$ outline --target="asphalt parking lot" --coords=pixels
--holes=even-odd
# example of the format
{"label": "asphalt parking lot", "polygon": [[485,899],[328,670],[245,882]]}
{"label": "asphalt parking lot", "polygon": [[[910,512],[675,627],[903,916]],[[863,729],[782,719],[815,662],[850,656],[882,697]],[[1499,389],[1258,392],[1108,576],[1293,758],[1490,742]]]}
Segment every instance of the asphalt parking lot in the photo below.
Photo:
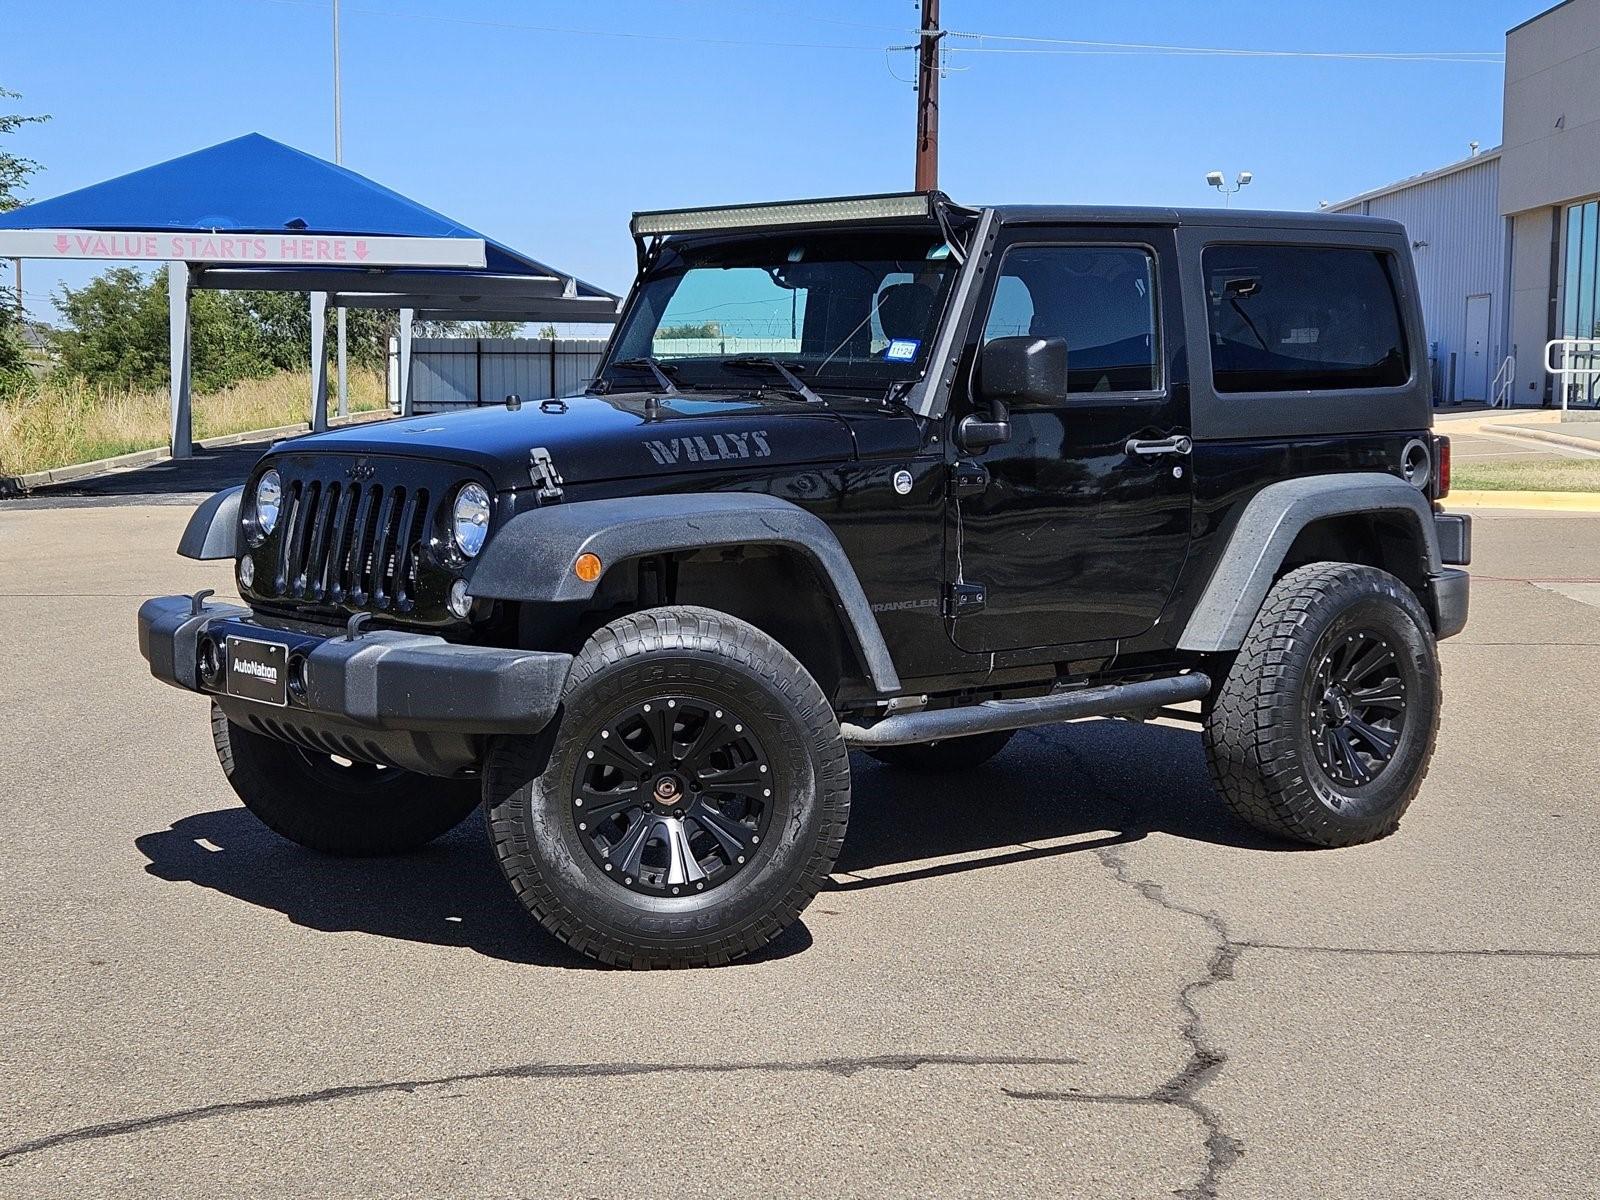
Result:
{"label": "asphalt parking lot", "polygon": [[0,1196],[552,1196],[1593,1197],[1600,1173],[1600,933],[1600,744],[1600,516],[1478,516],[1473,619],[1447,647],[1445,723],[1429,782],[1396,836],[1352,851],[1305,851],[1265,842],[1232,821],[1211,794],[1194,732],[1099,722],[1022,735],[998,761],[968,776],[928,779],[858,761],[853,827],[834,883],[769,953],[727,969],[643,974],[594,968],[542,934],[505,893],[476,818],[421,854],[366,863],[325,859],[275,838],[238,806],[210,751],[204,702],[151,681],[135,648],[133,613],[145,595],[232,585],[228,567],[174,557],[187,507],[115,496],[0,506],[0,642],[5,646],[0,767],[8,835],[0,842]]}

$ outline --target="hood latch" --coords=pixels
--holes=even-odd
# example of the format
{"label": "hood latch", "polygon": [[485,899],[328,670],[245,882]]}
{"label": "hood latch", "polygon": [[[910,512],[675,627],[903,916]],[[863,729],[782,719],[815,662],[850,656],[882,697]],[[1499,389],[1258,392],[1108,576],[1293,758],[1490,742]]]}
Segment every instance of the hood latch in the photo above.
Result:
{"label": "hood latch", "polygon": [[544,447],[535,447],[530,452],[530,477],[536,489],[536,496],[541,503],[554,502],[563,499],[563,480],[555,465],[548,449]]}

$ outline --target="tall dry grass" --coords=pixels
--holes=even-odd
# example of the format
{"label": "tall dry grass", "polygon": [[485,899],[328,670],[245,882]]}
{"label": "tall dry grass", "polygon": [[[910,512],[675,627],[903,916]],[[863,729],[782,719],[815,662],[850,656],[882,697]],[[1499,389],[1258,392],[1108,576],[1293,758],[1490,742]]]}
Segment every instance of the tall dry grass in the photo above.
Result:
{"label": "tall dry grass", "polygon": [[[18,475],[168,444],[169,397],[165,391],[113,391],[77,380],[50,377],[27,384],[16,393],[0,394],[0,476]],[[201,438],[302,423],[308,419],[310,373],[283,372],[269,377],[241,382],[213,394],[192,397],[195,437]],[[352,370],[349,376],[351,411],[374,411],[385,406],[383,376],[376,371]]]}

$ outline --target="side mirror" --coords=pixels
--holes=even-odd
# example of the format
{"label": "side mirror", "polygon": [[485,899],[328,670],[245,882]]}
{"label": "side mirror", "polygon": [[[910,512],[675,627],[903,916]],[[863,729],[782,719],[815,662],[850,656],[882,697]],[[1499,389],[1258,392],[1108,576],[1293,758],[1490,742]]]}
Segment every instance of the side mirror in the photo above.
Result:
{"label": "side mirror", "polygon": [[1065,399],[1067,392],[1068,347],[1064,338],[1055,337],[1010,336],[992,339],[983,347],[980,355],[978,381],[980,395],[988,402],[1019,406],[1046,405]]}

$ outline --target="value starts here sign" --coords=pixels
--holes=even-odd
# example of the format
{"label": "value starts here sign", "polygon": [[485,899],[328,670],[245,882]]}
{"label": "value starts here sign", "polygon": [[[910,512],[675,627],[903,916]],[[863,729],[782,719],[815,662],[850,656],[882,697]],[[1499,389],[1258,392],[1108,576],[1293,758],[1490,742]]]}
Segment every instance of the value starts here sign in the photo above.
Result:
{"label": "value starts here sign", "polygon": [[72,229],[0,230],[0,257],[39,259],[76,259],[181,261],[208,264],[250,264],[373,267],[445,267],[481,269],[486,265],[486,244],[479,238],[427,238],[302,234],[291,231],[267,234],[230,232],[106,231]]}

